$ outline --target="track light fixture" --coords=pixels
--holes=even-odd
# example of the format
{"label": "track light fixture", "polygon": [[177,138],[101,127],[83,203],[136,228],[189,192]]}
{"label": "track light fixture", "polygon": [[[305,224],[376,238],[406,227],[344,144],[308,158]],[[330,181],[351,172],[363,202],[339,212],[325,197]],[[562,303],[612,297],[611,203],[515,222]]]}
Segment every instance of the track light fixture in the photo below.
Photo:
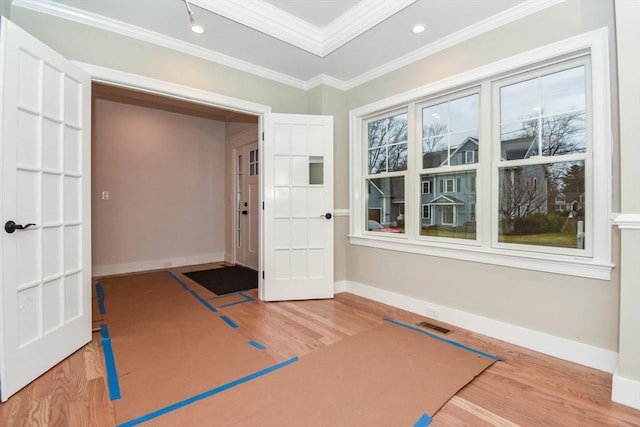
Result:
{"label": "track light fixture", "polygon": [[188,0],[183,0],[185,4],[187,11],[189,19],[189,21],[191,25],[191,29],[194,33],[201,34],[205,32],[204,28],[201,25],[197,24],[194,18],[193,13],[190,7]]}

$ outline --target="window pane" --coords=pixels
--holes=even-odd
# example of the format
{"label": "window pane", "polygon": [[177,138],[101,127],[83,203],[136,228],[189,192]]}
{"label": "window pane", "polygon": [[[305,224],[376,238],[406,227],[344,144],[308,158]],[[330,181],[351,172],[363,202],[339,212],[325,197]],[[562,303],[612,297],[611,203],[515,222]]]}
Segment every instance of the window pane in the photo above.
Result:
{"label": "window pane", "polygon": [[498,238],[499,242],[584,249],[585,211],[585,168],[584,161],[541,164],[499,169],[499,234]]}
{"label": "window pane", "polygon": [[571,113],[542,119],[542,154],[546,156],[551,156],[575,153],[581,153],[586,151],[586,137],[585,114],[581,113]]}
{"label": "window pane", "polygon": [[475,207],[476,199],[475,179],[476,175],[475,171],[468,171],[452,174],[421,174],[421,185],[424,189],[424,182],[431,182],[431,193],[421,193],[420,208],[420,225],[421,235],[453,238],[476,239]]}
{"label": "window pane", "polygon": [[574,111],[580,112],[584,112],[586,103],[585,94],[585,68],[583,66],[548,75],[544,76],[540,78],[541,101],[542,113],[546,116],[561,114]]}
{"label": "window pane", "polygon": [[585,112],[586,98],[584,67],[578,67],[506,86],[500,88],[501,124],[501,152],[503,160],[523,159],[538,155],[551,156],[586,152],[586,116]]}
{"label": "window pane", "polygon": [[428,107],[422,108],[422,140],[423,168],[432,168],[465,163],[464,156],[464,151],[475,151],[474,159],[471,163],[478,162],[478,150],[479,94],[474,94]]}
{"label": "window pane", "polygon": [[368,170],[370,174],[373,174],[392,171],[406,170],[407,164],[407,114],[404,113],[369,122],[367,126]]}
{"label": "window pane", "polygon": [[404,177],[392,177],[388,178],[367,179],[367,230],[376,232],[389,233],[404,233],[404,207],[405,202]]}

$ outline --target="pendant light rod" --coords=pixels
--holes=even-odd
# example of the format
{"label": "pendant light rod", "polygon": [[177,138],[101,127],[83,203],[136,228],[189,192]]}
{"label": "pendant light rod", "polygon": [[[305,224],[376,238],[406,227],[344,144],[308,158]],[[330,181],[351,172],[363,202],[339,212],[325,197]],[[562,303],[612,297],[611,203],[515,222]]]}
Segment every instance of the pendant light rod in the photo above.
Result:
{"label": "pendant light rod", "polygon": [[187,11],[189,19],[189,21],[191,25],[191,29],[194,33],[201,34],[205,32],[204,28],[195,22],[194,16],[189,4],[188,0],[183,0],[185,4]]}

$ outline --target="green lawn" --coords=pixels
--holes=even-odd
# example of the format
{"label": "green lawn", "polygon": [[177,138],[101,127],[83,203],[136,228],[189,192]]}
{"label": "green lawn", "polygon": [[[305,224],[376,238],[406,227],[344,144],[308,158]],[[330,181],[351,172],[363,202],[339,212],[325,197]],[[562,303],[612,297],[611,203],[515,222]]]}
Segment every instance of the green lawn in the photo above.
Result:
{"label": "green lawn", "polygon": [[[506,243],[537,245],[560,247],[575,248],[577,244],[577,237],[575,233],[540,233],[542,234],[518,235],[499,235],[499,242]],[[473,240],[477,237],[475,232],[466,232],[454,230],[446,230],[434,228],[423,229],[421,231],[421,236],[467,239]]]}
{"label": "green lawn", "polygon": [[520,235],[499,235],[499,242],[525,244],[575,248],[577,244],[577,236],[573,233],[544,233],[540,234]]}
{"label": "green lawn", "polygon": [[421,235],[424,236],[442,237],[449,238],[457,238],[468,239],[472,240],[476,239],[476,232],[467,232],[451,230],[446,230],[434,228],[430,228],[426,229],[423,228],[421,231]]}

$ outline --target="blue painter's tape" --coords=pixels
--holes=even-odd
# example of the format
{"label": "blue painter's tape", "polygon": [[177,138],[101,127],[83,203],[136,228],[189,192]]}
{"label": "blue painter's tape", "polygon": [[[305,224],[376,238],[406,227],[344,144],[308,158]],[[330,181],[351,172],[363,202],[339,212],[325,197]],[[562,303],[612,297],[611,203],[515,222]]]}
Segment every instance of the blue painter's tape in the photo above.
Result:
{"label": "blue painter's tape", "polygon": [[111,343],[110,335],[106,324],[100,324],[102,346],[103,348],[105,360],[108,386],[111,400],[117,400],[121,398],[121,396],[116,366]]}
{"label": "blue painter's tape", "polygon": [[383,319],[390,323],[415,331],[421,333],[430,337],[438,340],[455,346],[462,349],[470,351],[474,353],[488,358],[497,361],[504,360],[503,358],[495,355],[478,350],[474,348],[452,340],[447,339],[411,325],[388,318]]}
{"label": "blue painter's tape", "polygon": [[174,274],[173,272],[167,272],[173,279],[177,281],[180,285],[200,302],[208,309],[213,312],[217,312],[217,309],[210,304],[201,296],[194,291]]}
{"label": "blue painter's tape", "polygon": [[231,327],[235,329],[236,328],[238,328],[238,325],[234,322],[228,317],[223,315],[219,317],[224,321]]}
{"label": "blue painter's tape", "polygon": [[256,299],[251,296],[241,291],[240,293],[239,291],[239,294],[246,298],[249,301],[253,301]]}
{"label": "blue painter's tape", "polygon": [[252,340],[251,340],[247,343],[254,347],[260,350],[265,350],[266,348],[265,346],[256,341]]}
{"label": "blue painter's tape", "polygon": [[259,371],[253,373],[246,376],[199,394],[187,399],[183,400],[150,413],[118,425],[118,427],[129,427],[138,425],[196,402],[207,398],[236,386],[245,383],[262,376],[289,365],[297,361],[299,357],[295,357]]}
{"label": "blue painter's tape", "polygon": [[[219,306],[219,308],[223,308],[239,304],[242,304],[248,302],[254,301],[255,300],[251,296],[247,295],[242,292],[240,292],[236,293],[244,298],[244,300],[226,304]],[[215,298],[219,298],[221,297],[217,297]]]}
{"label": "blue painter's tape", "polygon": [[96,282],[96,294],[99,299],[103,299],[104,297],[104,290],[102,285],[98,282]]}
{"label": "blue painter's tape", "polygon": [[425,413],[418,420],[414,425],[413,427],[425,427],[430,425],[432,421],[432,417]]}
{"label": "blue painter's tape", "polygon": [[98,308],[99,314],[104,315],[106,314],[106,311],[104,297],[105,297],[104,292],[103,286],[98,282],[96,284],[96,293],[98,300]]}

